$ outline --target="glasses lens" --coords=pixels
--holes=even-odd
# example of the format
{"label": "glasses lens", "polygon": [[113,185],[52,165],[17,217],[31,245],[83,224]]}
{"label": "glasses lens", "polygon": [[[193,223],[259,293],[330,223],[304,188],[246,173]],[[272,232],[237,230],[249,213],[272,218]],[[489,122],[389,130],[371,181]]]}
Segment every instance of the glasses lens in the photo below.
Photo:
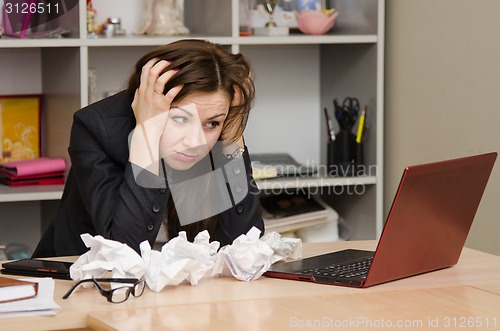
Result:
{"label": "glasses lens", "polygon": [[144,280],[140,280],[139,282],[134,285],[133,291],[132,293],[134,297],[138,297],[142,295],[144,291],[145,287],[145,282]]}
{"label": "glasses lens", "polygon": [[121,287],[113,289],[111,295],[111,301],[114,303],[120,303],[126,301],[129,295],[130,291],[130,287],[126,286],[125,287]]}

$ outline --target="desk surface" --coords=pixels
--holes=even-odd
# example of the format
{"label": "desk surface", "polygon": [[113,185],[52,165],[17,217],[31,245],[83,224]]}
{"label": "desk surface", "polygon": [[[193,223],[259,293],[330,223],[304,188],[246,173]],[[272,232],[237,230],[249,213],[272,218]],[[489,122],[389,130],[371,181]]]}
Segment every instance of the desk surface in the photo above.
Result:
{"label": "desk surface", "polygon": [[[311,323],[323,323],[322,327],[333,328],[339,323],[354,319],[365,320],[366,330],[371,328],[366,323],[382,323],[384,319],[394,321],[415,319],[415,323],[421,322],[426,327],[434,327],[428,323],[449,323],[448,329],[459,329],[464,318],[480,317],[472,321],[466,319],[464,323],[482,324],[477,329],[500,328],[500,257],[465,248],[457,265],[453,267],[363,289],[358,289],[268,278],[264,277],[252,282],[245,282],[230,278],[206,278],[196,286],[185,284],[166,288],[158,294],[148,290],[139,298],[131,298],[123,304],[110,304],[93,288],[77,290],[67,301],[60,299],[73,282],[56,280],[55,299],[62,309],[56,316],[49,317],[1,318],[2,330],[54,330],[91,327],[102,330],[136,330],[140,324],[140,330],[189,329],[220,329],[223,322],[225,329],[235,329],[270,330],[296,328],[315,328]],[[304,245],[304,257],[331,251],[349,248],[374,249],[377,241],[353,241]],[[356,323],[356,328],[351,325],[350,329],[363,330],[363,325]],[[470,325],[465,324],[467,329],[475,329]],[[412,328],[422,328],[418,324]]]}

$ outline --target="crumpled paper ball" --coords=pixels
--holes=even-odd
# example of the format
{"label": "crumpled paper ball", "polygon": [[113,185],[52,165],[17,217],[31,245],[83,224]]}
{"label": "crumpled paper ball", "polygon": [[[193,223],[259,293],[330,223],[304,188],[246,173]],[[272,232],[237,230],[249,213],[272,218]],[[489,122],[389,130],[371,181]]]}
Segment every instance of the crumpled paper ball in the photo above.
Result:
{"label": "crumpled paper ball", "polygon": [[93,237],[89,234],[82,234],[81,237],[84,243],[90,250],[79,257],[70,268],[70,275],[73,280],[87,279],[92,277],[97,278],[101,277],[107,272],[111,272],[113,278],[142,278],[146,270],[145,263],[140,255],[127,245],[113,240],[106,239],[99,235]]}
{"label": "crumpled paper ball", "polygon": [[221,248],[218,255],[216,264],[211,275],[221,274],[226,275],[228,270],[237,279],[245,281],[250,281],[259,278],[263,273],[269,269],[274,252],[269,245],[259,240],[260,230],[254,227],[246,234],[244,234],[235,239],[231,245],[227,245]]}
{"label": "crumpled paper ball", "polygon": [[271,264],[281,260],[294,260],[298,259],[302,257],[302,240],[299,238],[290,238],[282,237],[280,233],[274,232],[270,232],[261,237],[260,240],[269,245],[274,253],[272,259]]}
{"label": "crumpled paper ball", "polygon": [[140,245],[141,254],[145,263],[146,267],[145,279],[148,286],[153,292],[160,292],[166,285],[177,285],[187,280],[191,285],[197,285],[200,279],[213,267],[218,249],[220,245],[218,241],[209,242],[209,234],[206,230],[199,233],[195,238],[193,244],[187,240],[185,232],[180,232],[178,237],[172,239],[162,247],[161,252],[152,250],[148,241],[144,241]]}

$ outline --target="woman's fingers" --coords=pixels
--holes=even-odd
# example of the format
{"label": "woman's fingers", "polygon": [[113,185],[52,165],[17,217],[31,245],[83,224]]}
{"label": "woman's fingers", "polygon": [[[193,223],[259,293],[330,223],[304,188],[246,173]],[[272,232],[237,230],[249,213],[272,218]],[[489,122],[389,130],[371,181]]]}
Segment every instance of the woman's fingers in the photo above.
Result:
{"label": "woman's fingers", "polygon": [[165,100],[166,99],[170,102],[168,103],[172,103],[172,102],[179,92],[182,90],[183,86],[184,85],[178,85],[169,90],[165,96]]}
{"label": "woman's fingers", "polygon": [[153,91],[157,93],[158,94],[164,94],[165,85],[172,77],[177,71],[178,70],[168,70],[162,74],[157,78],[153,87]]}
{"label": "woman's fingers", "polygon": [[[149,69],[149,73],[147,77],[147,88],[152,95],[155,91],[159,92],[163,92],[164,88],[164,83],[161,85],[157,82],[161,74],[170,64],[170,62],[163,60],[161,60],[156,63]],[[141,80],[141,86],[143,82]]]}
{"label": "woman's fingers", "polygon": [[141,92],[145,92],[148,88],[147,84],[150,73],[151,68],[158,62],[158,58],[154,58],[150,60],[142,67],[140,79],[139,89]]}
{"label": "woman's fingers", "polygon": [[141,123],[158,115],[170,109],[173,100],[181,90],[182,86],[175,87],[168,91],[164,95],[165,86],[167,83],[178,70],[169,70],[165,72],[165,69],[169,66],[171,62],[154,58],[147,62],[142,68],[140,80],[140,85],[135,94],[132,106],[137,122]]}

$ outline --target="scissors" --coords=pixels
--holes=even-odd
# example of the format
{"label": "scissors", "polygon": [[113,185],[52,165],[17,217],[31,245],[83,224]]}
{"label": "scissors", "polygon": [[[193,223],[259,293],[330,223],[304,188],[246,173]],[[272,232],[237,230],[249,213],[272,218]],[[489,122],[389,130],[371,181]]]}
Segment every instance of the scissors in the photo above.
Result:
{"label": "scissors", "polygon": [[355,124],[359,113],[360,107],[358,98],[346,97],[343,102],[341,107],[336,99],[334,99],[335,116],[341,128],[347,130],[351,130]]}

